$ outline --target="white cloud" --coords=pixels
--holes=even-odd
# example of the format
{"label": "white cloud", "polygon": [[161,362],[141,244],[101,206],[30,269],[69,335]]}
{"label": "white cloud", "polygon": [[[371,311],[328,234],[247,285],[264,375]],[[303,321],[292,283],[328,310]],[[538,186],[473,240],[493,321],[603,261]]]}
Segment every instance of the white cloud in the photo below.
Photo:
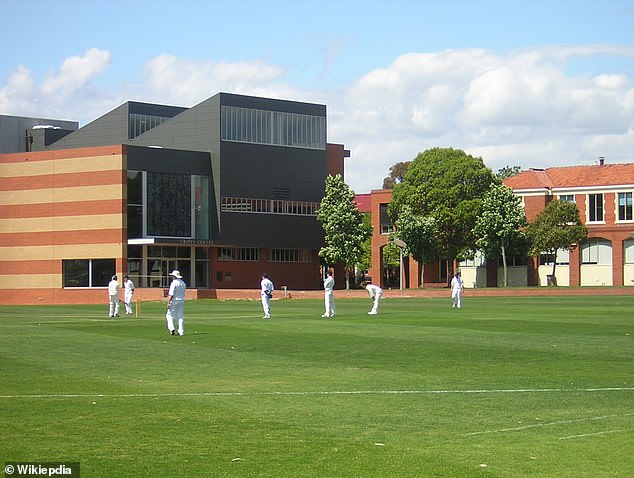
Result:
{"label": "white cloud", "polygon": [[536,49],[512,52],[504,56],[484,50],[457,50],[426,54],[409,54],[399,57],[390,66],[371,71],[353,85],[346,95],[342,113],[329,119],[330,133],[352,150],[346,171],[348,183],[358,192],[379,188],[391,165],[412,159],[422,150],[436,146],[458,148],[483,159],[494,171],[506,165],[519,165],[524,168],[593,163],[599,155],[613,162],[634,162],[632,152],[634,145],[634,91],[628,76],[603,72],[594,76],[567,73],[567,61],[577,57],[602,54],[634,57],[634,48],[592,46]]}
{"label": "white cloud", "polygon": [[401,55],[387,66],[370,71],[353,83],[338,90],[307,90],[285,83],[287,70],[264,61],[193,61],[166,54],[149,59],[135,80],[105,87],[93,81],[110,68],[111,56],[108,51],[93,49],[63,62],[58,70],[39,81],[26,66],[19,66],[0,88],[0,113],[73,119],[85,124],[129,99],[190,107],[220,91],[327,104],[329,141],[344,144],[352,153],[346,161],[347,182],[358,193],[380,188],[392,164],[413,159],[420,151],[437,146],[458,148],[483,159],[494,171],[506,165],[519,165],[524,168],[593,163],[598,156],[605,156],[608,162],[634,162],[634,90],[631,77],[596,66],[592,74],[570,68],[578,59],[613,58],[630,61],[634,56],[634,48],[604,45],[583,46],[548,46],[499,54],[486,49],[463,49]]}

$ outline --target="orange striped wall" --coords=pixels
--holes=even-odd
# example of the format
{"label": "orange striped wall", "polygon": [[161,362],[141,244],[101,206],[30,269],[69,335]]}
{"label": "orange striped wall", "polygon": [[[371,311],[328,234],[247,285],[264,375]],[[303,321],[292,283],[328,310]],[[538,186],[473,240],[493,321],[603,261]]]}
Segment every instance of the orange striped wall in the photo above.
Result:
{"label": "orange striped wall", "polygon": [[119,275],[125,268],[126,233],[126,201],[127,193],[126,150],[124,145],[102,147],[80,148],[71,150],[22,153],[0,155],[0,276],[10,276],[13,289],[5,292],[10,303],[65,303],[79,301],[91,302],[108,300],[106,289],[86,290],[62,289],[62,259],[88,259],[115,258]]}

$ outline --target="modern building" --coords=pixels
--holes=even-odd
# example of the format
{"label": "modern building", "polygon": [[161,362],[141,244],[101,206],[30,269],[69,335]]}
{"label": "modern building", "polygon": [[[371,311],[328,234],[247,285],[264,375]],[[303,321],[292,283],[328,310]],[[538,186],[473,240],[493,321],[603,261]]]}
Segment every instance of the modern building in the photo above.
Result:
{"label": "modern building", "polygon": [[[171,270],[179,268],[189,286],[189,297],[213,297],[217,288],[258,288],[261,273],[269,272],[278,287],[293,289],[318,289],[321,283],[319,250],[323,243],[323,231],[314,214],[323,196],[326,175],[344,173],[343,161],[350,153],[341,145],[327,143],[326,109],[324,105],[220,93],[190,108],[135,102],[126,103],[79,129],[66,126],[55,141],[33,141],[31,149],[0,155],[0,273],[10,277],[9,303],[44,303],[104,302],[104,289],[113,273],[128,273],[146,298],[162,296]],[[36,136],[37,129],[20,126],[19,137]]]}

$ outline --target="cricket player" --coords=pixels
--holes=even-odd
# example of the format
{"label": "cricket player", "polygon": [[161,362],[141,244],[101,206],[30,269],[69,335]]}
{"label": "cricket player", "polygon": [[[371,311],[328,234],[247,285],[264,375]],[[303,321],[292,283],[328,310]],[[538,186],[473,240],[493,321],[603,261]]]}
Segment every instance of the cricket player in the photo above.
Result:
{"label": "cricket player", "polygon": [[272,293],[274,289],[274,285],[265,272],[261,277],[261,298],[264,315],[263,318],[266,319],[270,319],[270,301],[272,297]]}
{"label": "cricket player", "polygon": [[133,313],[131,305],[135,288],[134,284],[127,274],[123,276],[124,294],[124,303],[126,311],[126,315],[132,315]]}
{"label": "cricket player", "polygon": [[461,308],[461,299],[464,288],[464,282],[461,276],[460,271],[457,271],[451,281],[451,286],[452,308]]}
{"label": "cricket player", "polygon": [[365,284],[365,288],[368,293],[370,298],[373,299],[373,305],[371,311],[368,312],[368,315],[377,315],[378,311],[379,303],[382,297],[383,289],[373,284],[369,283],[366,281],[361,284]]}
{"label": "cricket player", "polygon": [[332,276],[332,272],[329,270],[326,275],[326,279],[324,281],[324,291],[325,313],[321,316],[325,318],[334,317],[336,314],[336,309],[334,301],[334,295],[333,291],[335,282]]}
{"label": "cricket player", "polygon": [[120,300],[119,295],[120,286],[117,279],[117,275],[113,275],[108,285],[109,301],[109,317],[111,318],[118,317],[119,315]]}
{"label": "cricket player", "polygon": [[[169,288],[167,306],[166,319],[168,331],[173,335],[184,336],[184,308],[186,285],[182,278],[181,273],[177,270],[173,270],[170,274],[172,281]],[[174,320],[176,320],[178,325],[178,330],[175,329]]]}

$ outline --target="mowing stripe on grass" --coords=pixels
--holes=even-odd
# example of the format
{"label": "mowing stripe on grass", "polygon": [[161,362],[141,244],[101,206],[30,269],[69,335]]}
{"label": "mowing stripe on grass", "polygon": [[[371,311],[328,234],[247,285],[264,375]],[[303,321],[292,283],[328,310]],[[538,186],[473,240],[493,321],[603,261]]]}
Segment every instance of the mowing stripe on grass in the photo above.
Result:
{"label": "mowing stripe on grass", "polygon": [[[247,392],[208,392],[154,393],[105,394],[101,393],[85,394],[24,394],[0,395],[1,399],[30,399],[53,398],[147,398],[170,397],[214,397],[237,396],[288,396],[369,395],[446,394],[484,394],[507,393],[546,393],[550,392],[561,393],[633,391],[634,387],[608,387],[606,388],[566,389],[555,388],[539,389],[494,389],[488,390],[484,389],[470,390],[371,390],[349,391],[281,391]],[[476,433],[493,433],[498,431],[478,432]]]}

